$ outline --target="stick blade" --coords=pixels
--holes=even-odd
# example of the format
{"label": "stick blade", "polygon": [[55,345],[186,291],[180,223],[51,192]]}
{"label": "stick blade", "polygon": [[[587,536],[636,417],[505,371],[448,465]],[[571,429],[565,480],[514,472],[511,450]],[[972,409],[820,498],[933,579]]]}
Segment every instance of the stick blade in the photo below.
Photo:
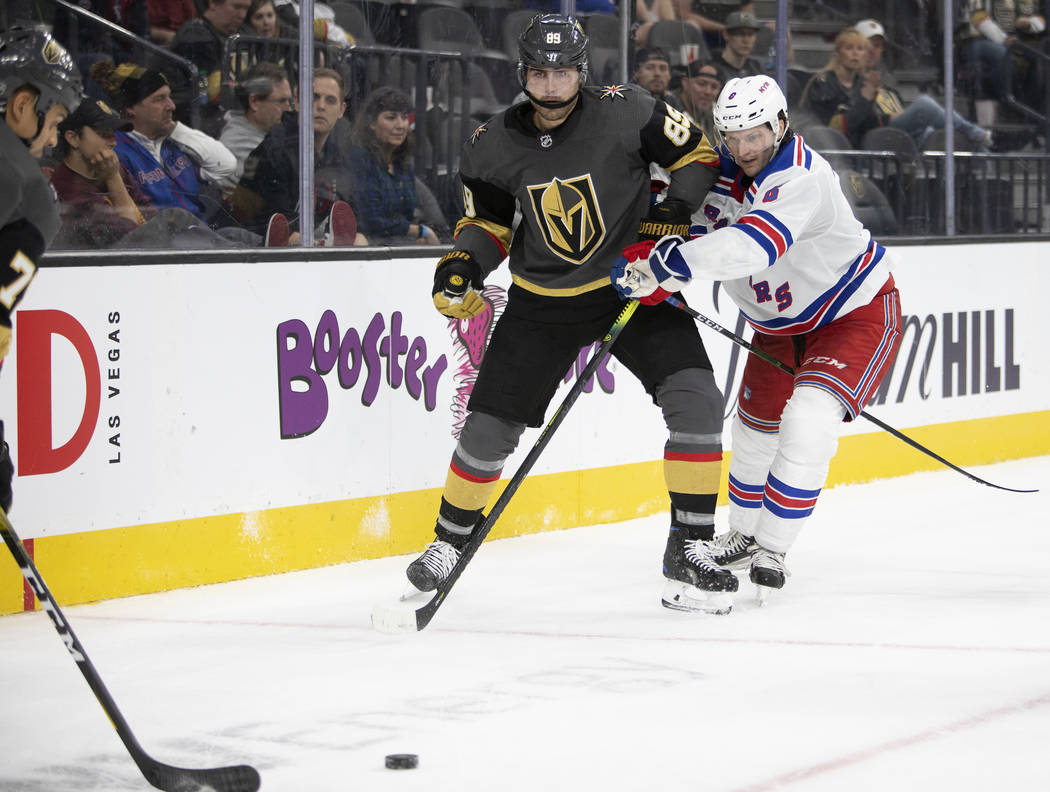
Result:
{"label": "stick blade", "polygon": [[371,624],[376,631],[386,634],[402,634],[418,632],[424,628],[429,619],[421,620],[419,615],[426,611],[431,603],[438,595],[419,591],[411,586],[408,591],[395,601],[379,603],[371,611]]}
{"label": "stick blade", "polygon": [[140,764],[140,768],[151,785],[167,792],[257,792],[261,783],[260,775],[254,767],[243,765],[197,770],[174,767],[157,762]]}

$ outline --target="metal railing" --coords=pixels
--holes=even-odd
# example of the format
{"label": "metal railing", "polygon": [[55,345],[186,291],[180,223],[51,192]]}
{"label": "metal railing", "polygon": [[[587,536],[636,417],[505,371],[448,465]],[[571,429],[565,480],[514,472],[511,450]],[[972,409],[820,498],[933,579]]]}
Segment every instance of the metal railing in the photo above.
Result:
{"label": "metal railing", "polygon": [[[1039,153],[995,153],[955,152],[953,156],[955,171],[955,215],[956,233],[963,235],[1014,234],[1050,234],[1050,155]],[[902,236],[942,236],[946,234],[944,213],[947,154],[943,151],[924,151],[916,158],[892,151],[826,149],[819,152],[838,170],[849,169],[868,177],[881,191],[892,208]]]}
{"label": "metal railing", "polygon": [[[392,86],[404,91],[414,103],[415,129],[414,165],[416,173],[432,190],[446,214],[458,214],[461,197],[455,183],[461,146],[478,124],[510,103],[505,87],[512,84],[506,60],[475,53],[433,51],[382,46],[339,47],[315,41],[314,65],[335,68],[346,80],[349,115],[354,115],[371,91],[380,86]],[[238,34],[228,38],[225,42],[221,76],[220,103],[227,108],[235,107],[234,88],[240,73],[258,61],[268,59],[284,66],[293,85],[297,82],[299,42],[292,39],[276,39]]]}
{"label": "metal railing", "polygon": [[[200,108],[207,99],[207,87],[205,78],[195,64],[166,48],[153,43],[90,11],[66,0],[38,0],[53,7],[56,14],[67,14],[68,34],[62,42],[83,68],[83,58],[98,54],[112,59],[117,57],[116,52],[121,51],[141,65],[161,70],[174,82],[173,90],[180,90],[188,109],[190,126],[200,126]],[[82,39],[97,43],[104,49],[98,53],[84,50],[80,45]]]}

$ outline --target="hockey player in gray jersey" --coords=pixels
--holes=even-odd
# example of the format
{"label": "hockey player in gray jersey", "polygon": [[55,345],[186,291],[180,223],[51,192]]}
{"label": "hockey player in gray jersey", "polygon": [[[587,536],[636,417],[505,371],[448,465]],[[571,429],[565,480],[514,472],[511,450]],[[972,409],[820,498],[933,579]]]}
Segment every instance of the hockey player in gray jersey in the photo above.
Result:
{"label": "hockey player in gray jersey", "polygon": [[[29,153],[29,144],[41,133],[49,133],[44,124],[56,125],[81,102],[81,76],[66,50],[44,31],[17,28],[0,35],[0,169],[0,271],[0,365],[7,353],[12,339],[12,314],[36,272],[40,257],[59,229],[59,211],[54,192],[42,173],[39,162]],[[3,425],[0,421],[0,506],[6,511],[10,508],[12,467],[3,438]],[[49,113],[53,106],[62,106],[66,112]]]}
{"label": "hockey player in gray jersey", "polygon": [[[636,86],[587,87],[587,39],[575,18],[542,13],[533,18],[519,38],[518,77],[528,98],[479,126],[463,147],[461,169],[465,214],[457,224],[454,249],[438,262],[433,286],[434,306],[448,317],[469,318],[482,310],[483,279],[508,257],[512,280],[506,308],[494,330],[469,401],[469,414],[452,457],[435,528],[436,539],[406,570],[411,583],[423,592],[435,589],[454,567],[526,426],[539,427],[555,390],[581,348],[601,338],[622,309],[622,302],[608,280],[608,270],[626,246],[636,243],[640,234],[654,239],[684,227],[717,176],[718,157],[702,132],[683,115]],[[639,308],[612,348],[612,354],[639,379],[663,413],[668,430],[663,467],[671,506],[671,528],[664,557],[664,605],[677,609],[728,612],[738,579],[712,562],[706,542],[713,538],[715,505],[721,469],[722,399],[695,324],[681,311],[664,305]],[[655,162],[672,174],[666,200],[650,210],[649,164]]]}
{"label": "hockey player in gray jersey", "polygon": [[[42,132],[45,122],[55,125],[79,104],[82,92],[80,75],[69,54],[48,33],[38,30],[14,29],[0,36],[0,114],[4,115],[0,128],[0,194],[5,198],[0,204],[0,307],[0,361],[10,345],[11,314],[36,271],[37,261],[58,231],[60,222],[57,202],[37,160],[30,155],[28,145]],[[61,106],[66,112],[49,113],[53,106]]]}

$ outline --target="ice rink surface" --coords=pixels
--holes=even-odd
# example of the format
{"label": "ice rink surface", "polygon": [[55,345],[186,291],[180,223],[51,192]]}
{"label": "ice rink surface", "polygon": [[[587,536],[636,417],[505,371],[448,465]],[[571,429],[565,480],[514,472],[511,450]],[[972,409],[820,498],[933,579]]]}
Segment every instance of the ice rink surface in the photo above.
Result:
{"label": "ice rink surface", "polygon": [[[792,574],[785,589],[759,609],[745,574],[732,615],[716,616],[671,612],[658,605],[667,515],[489,543],[483,546],[427,630],[408,636],[378,635],[368,624],[372,605],[401,591],[406,556],[63,609],[144,748],[159,761],[193,768],[247,762],[260,769],[263,790],[276,792],[634,790],[863,792],[1050,790],[1050,456],[978,468],[973,472],[1007,486],[1041,488],[1034,496],[998,492],[947,470],[826,491],[787,561]],[[0,790],[6,792],[149,790],[44,613],[0,617]],[[418,770],[385,770],[385,754],[419,753]]]}

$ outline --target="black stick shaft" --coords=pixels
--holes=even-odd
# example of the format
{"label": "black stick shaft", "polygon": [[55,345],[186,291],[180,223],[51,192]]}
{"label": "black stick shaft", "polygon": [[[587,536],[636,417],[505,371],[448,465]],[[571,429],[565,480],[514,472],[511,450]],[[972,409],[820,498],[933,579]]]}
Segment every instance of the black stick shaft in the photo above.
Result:
{"label": "black stick shaft", "polygon": [[3,510],[0,508],[0,533],[39,602],[48,615],[66,647],[132,758],[148,782],[157,788],[173,792],[203,786],[211,787],[219,792],[255,792],[260,786],[260,777],[253,767],[243,766],[198,770],[176,768],[157,761],[148,755],[139,743],[80,642]]}
{"label": "black stick shaft", "polygon": [[[861,411],[859,415],[919,451],[972,480],[990,487],[1010,492],[1025,493],[1039,492],[1037,489],[1015,489],[990,482],[971,473],[949,461],[920,443],[865,411]],[[736,343],[764,361],[793,376],[795,373],[794,369],[778,359],[762,350],[758,349],[741,337],[691,308],[672,296],[667,298],[666,302],[681,310],[700,322]]]}

